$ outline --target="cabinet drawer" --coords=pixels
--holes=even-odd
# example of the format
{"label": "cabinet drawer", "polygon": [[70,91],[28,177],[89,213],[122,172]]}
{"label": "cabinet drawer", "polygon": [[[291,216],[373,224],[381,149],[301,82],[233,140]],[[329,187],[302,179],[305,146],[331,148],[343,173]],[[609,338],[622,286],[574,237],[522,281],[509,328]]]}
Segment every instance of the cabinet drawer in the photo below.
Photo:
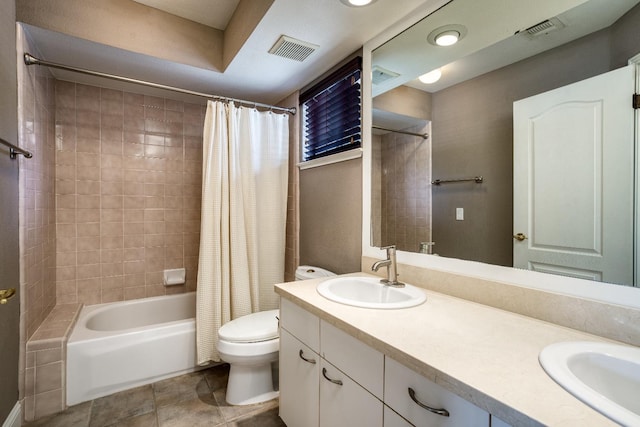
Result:
{"label": "cabinet drawer", "polygon": [[[384,402],[417,427],[425,426],[434,427],[454,427],[458,426],[473,427],[489,427],[489,414],[481,409],[423,377],[390,358],[385,357],[385,379]],[[449,413],[448,417],[430,412],[412,400],[408,391],[409,387],[415,391],[415,398],[423,404],[436,409],[446,409]]]}
{"label": "cabinet drawer", "polygon": [[381,400],[383,396],[384,364],[384,355],[344,332],[324,321],[321,321],[321,355],[363,387]]}
{"label": "cabinet drawer", "polygon": [[280,395],[279,415],[288,426],[318,426],[319,403],[319,391],[318,387],[320,360],[319,356],[309,348],[284,329],[280,330],[279,377]]}
{"label": "cabinet drawer", "polygon": [[288,300],[284,298],[280,298],[280,325],[301,341],[312,349],[315,353],[320,353],[319,334],[320,324],[319,318]]}
{"label": "cabinet drawer", "polygon": [[[322,358],[321,361],[320,388],[320,427],[383,427],[383,403],[335,367]],[[339,381],[342,384],[336,384],[330,380]]]}

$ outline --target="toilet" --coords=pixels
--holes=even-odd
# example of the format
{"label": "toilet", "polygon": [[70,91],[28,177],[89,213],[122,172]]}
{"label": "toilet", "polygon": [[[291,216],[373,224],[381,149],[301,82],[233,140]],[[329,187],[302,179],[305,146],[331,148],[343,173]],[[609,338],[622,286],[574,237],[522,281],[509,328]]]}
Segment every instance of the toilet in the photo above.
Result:
{"label": "toilet", "polygon": [[[223,325],[218,332],[218,341],[217,348],[221,359],[229,364],[230,368],[226,394],[226,402],[232,405],[246,405],[258,403],[273,399],[278,396],[278,391],[274,388],[272,370],[272,364],[277,362],[279,353],[279,343],[278,322],[279,310],[270,310],[246,315],[233,320]],[[333,276],[336,274],[327,270],[313,266],[304,265],[297,268],[295,275],[296,280],[304,280]]]}

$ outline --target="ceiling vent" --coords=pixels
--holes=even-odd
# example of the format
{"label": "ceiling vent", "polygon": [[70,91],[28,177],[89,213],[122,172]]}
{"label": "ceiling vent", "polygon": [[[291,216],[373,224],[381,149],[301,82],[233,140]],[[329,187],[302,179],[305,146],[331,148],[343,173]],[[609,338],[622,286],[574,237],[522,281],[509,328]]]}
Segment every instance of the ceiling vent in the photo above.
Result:
{"label": "ceiling vent", "polygon": [[320,46],[282,35],[269,51],[269,53],[286,58],[302,62]]}
{"label": "ceiling vent", "polygon": [[545,35],[551,32],[564,28],[566,26],[557,18],[555,17],[550,19],[546,20],[524,30],[523,33],[532,39],[542,35]]}
{"label": "ceiling vent", "polygon": [[377,85],[389,80],[397,77],[401,74],[391,71],[390,71],[376,65],[372,66],[372,84]]}

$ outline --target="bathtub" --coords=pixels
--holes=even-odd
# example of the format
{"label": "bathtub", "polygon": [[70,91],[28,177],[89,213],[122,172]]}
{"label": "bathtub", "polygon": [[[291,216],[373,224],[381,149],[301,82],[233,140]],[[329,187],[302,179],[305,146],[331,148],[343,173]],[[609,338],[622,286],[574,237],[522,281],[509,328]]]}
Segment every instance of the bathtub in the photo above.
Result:
{"label": "bathtub", "polygon": [[183,294],[148,298],[129,301],[88,306],[83,308],[67,344],[67,404],[72,405],[120,391],[200,369],[196,362],[195,325],[195,292]]}

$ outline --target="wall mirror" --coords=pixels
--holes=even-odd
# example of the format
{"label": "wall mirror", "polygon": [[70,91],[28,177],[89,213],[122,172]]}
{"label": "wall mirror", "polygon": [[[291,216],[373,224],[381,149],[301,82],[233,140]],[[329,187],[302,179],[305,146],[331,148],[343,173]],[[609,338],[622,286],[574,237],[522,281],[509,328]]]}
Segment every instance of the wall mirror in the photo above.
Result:
{"label": "wall mirror", "polygon": [[[571,105],[570,112],[548,113],[556,107],[543,109],[524,118],[525,166],[514,155],[514,119],[514,102],[531,98],[624,68],[640,48],[634,29],[640,25],[639,0],[570,0],[531,2],[523,0],[509,2],[465,0],[452,0],[431,4],[431,14],[371,48],[370,101],[372,131],[370,145],[370,244],[377,247],[395,243],[401,251],[435,255],[508,267],[514,266],[546,273],[627,285],[634,284],[634,112],[629,106],[634,87],[633,74],[623,75],[629,88],[625,114],[630,119],[629,132],[605,144],[598,132],[598,119],[586,127],[580,139],[589,141],[583,154],[564,142],[567,136],[531,140],[533,122],[537,139],[543,134],[540,122],[556,122],[556,126],[574,129],[575,103],[559,100],[554,105]],[[618,254],[607,272],[599,264],[602,253],[613,253],[607,240],[615,240]],[[611,155],[603,149],[624,138],[625,149],[619,149],[620,163],[606,164]],[[435,37],[452,33],[460,39],[452,46],[437,46]],[[523,260],[517,251],[524,247],[547,250]],[[437,70],[441,78],[430,85],[421,82],[418,77]],[[615,176],[624,184],[609,188],[610,176]],[[587,109],[591,112],[603,102],[597,96]],[[513,217],[522,211],[530,215],[521,223]],[[563,261],[575,253],[583,257],[563,265]],[[576,181],[588,183],[577,190],[569,187]]]}

